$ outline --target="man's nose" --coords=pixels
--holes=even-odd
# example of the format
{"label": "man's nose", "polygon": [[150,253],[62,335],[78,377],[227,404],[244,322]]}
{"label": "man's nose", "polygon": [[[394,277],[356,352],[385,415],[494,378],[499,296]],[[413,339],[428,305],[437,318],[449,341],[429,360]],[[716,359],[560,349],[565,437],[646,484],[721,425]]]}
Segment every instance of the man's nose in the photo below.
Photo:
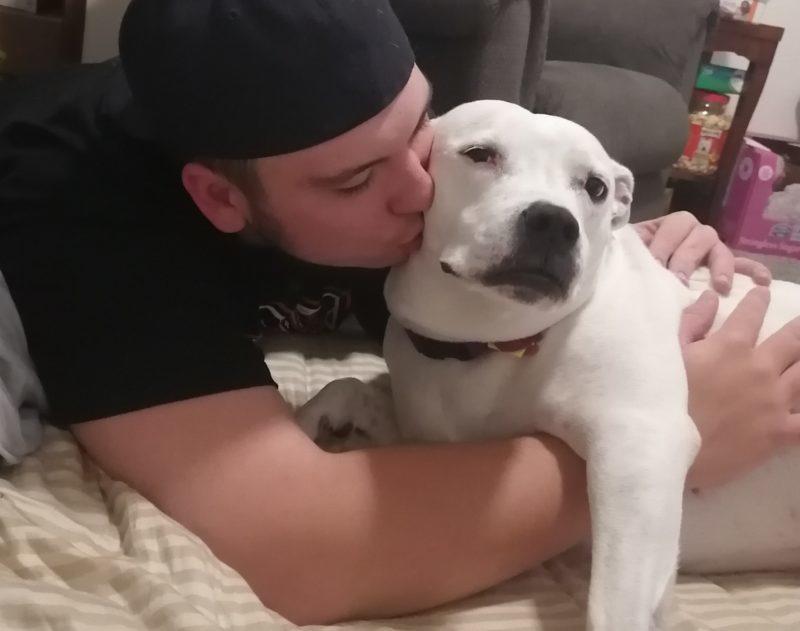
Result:
{"label": "man's nose", "polygon": [[410,149],[399,162],[397,166],[398,170],[391,201],[391,210],[398,214],[405,214],[425,212],[429,209],[433,201],[434,185],[433,180],[418,154]]}
{"label": "man's nose", "polygon": [[566,208],[547,202],[540,201],[532,204],[523,210],[520,216],[519,227],[526,246],[536,250],[552,249],[561,250],[571,250],[577,242],[580,230],[577,220]]}

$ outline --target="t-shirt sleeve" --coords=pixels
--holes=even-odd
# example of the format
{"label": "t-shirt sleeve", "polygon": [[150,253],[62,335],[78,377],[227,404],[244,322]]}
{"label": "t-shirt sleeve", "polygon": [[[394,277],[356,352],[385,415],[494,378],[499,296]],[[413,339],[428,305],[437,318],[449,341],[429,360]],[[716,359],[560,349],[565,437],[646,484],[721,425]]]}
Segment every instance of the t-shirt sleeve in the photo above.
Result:
{"label": "t-shirt sleeve", "polygon": [[0,93],[0,267],[21,317],[31,357],[48,398],[50,422],[60,427],[199,396],[273,383],[259,348],[248,338],[248,305],[229,241],[203,218],[181,186],[179,168],[125,116],[130,97],[118,59],[101,64],[80,65],[43,76],[16,80]]}
{"label": "t-shirt sleeve", "polygon": [[3,239],[2,269],[23,322],[29,350],[48,399],[50,423],[61,427],[167,403],[222,392],[273,383],[261,352],[246,331],[246,313],[235,280],[222,253],[200,242],[187,245],[176,231],[88,223],[72,222],[50,223],[16,234],[10,230]]}

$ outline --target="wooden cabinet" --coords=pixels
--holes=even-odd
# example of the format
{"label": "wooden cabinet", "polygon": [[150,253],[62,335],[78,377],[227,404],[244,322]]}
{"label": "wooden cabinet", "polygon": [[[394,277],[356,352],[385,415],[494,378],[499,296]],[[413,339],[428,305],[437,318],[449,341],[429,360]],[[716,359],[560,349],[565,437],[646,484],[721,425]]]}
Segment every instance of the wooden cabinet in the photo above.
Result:
{"label": "wooden cabinet", "polygon": [[77,62],[81,61],[86,5],[86,0],[55,0],[43,4],[39,14],[0,6],[0,58],[0,74],[13,75],[50,68],[65,63]]}

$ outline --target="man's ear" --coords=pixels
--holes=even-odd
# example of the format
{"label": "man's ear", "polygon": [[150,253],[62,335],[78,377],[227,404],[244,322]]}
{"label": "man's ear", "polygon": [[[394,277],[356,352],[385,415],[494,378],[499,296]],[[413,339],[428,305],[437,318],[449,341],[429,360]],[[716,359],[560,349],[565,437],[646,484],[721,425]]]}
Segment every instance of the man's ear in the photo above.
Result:
{"label": "man's ear", "polygon": [[236,233],[244,229],[247,223],[248,211],[248,203],[246,198],[239,189],[226,178],[213,170],[197,162],[189,162],[182,168],[182,180],[184,187],[205,217],[219,230],[226,233]]}
{"label": "man's ear", "polygon": [[634,179],[630,170],[617,162],[614,162],[614,202],[611,225],[614,230],[618,229],[624,226],[629,222],[634,189]]}

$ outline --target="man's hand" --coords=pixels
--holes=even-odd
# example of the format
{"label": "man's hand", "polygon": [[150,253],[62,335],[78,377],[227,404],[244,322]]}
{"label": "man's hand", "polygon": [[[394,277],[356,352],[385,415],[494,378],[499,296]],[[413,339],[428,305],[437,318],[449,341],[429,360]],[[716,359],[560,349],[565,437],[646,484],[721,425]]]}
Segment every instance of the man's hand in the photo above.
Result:
{"label": "man's hand", "polygon": [[711,292],[705,292],[697,302],[685,311],[681,329],[681,339],[689,386],[689,411],[702,436],[702,447],[689,474],[688,485],[693,488],[704,488],[724,483],[754,468],[768,459],[782,446],[800,442],[800,414],[796,413],[800,399],[800,318],[795,319],[759,345],[756,341],[770,301],[768,289],[756,288],[750,291],[719,330],[705,339],[701,339],[711,327],[718,305],[718,298]]}
{"label": "man's hand", "polygon": [[758,262],[746,258],[736,257],[720,239],[716,231],[712,227],[701,224],[690,212],[682,211],[633,225],[654,256],[685,283],[694,271],[702,265],[707,265],[711,271],[713,287],[721,294],[727,295],[731,289],[734,272],[750,276],[758,285],[769,285],[771,278],[770,270]]}

